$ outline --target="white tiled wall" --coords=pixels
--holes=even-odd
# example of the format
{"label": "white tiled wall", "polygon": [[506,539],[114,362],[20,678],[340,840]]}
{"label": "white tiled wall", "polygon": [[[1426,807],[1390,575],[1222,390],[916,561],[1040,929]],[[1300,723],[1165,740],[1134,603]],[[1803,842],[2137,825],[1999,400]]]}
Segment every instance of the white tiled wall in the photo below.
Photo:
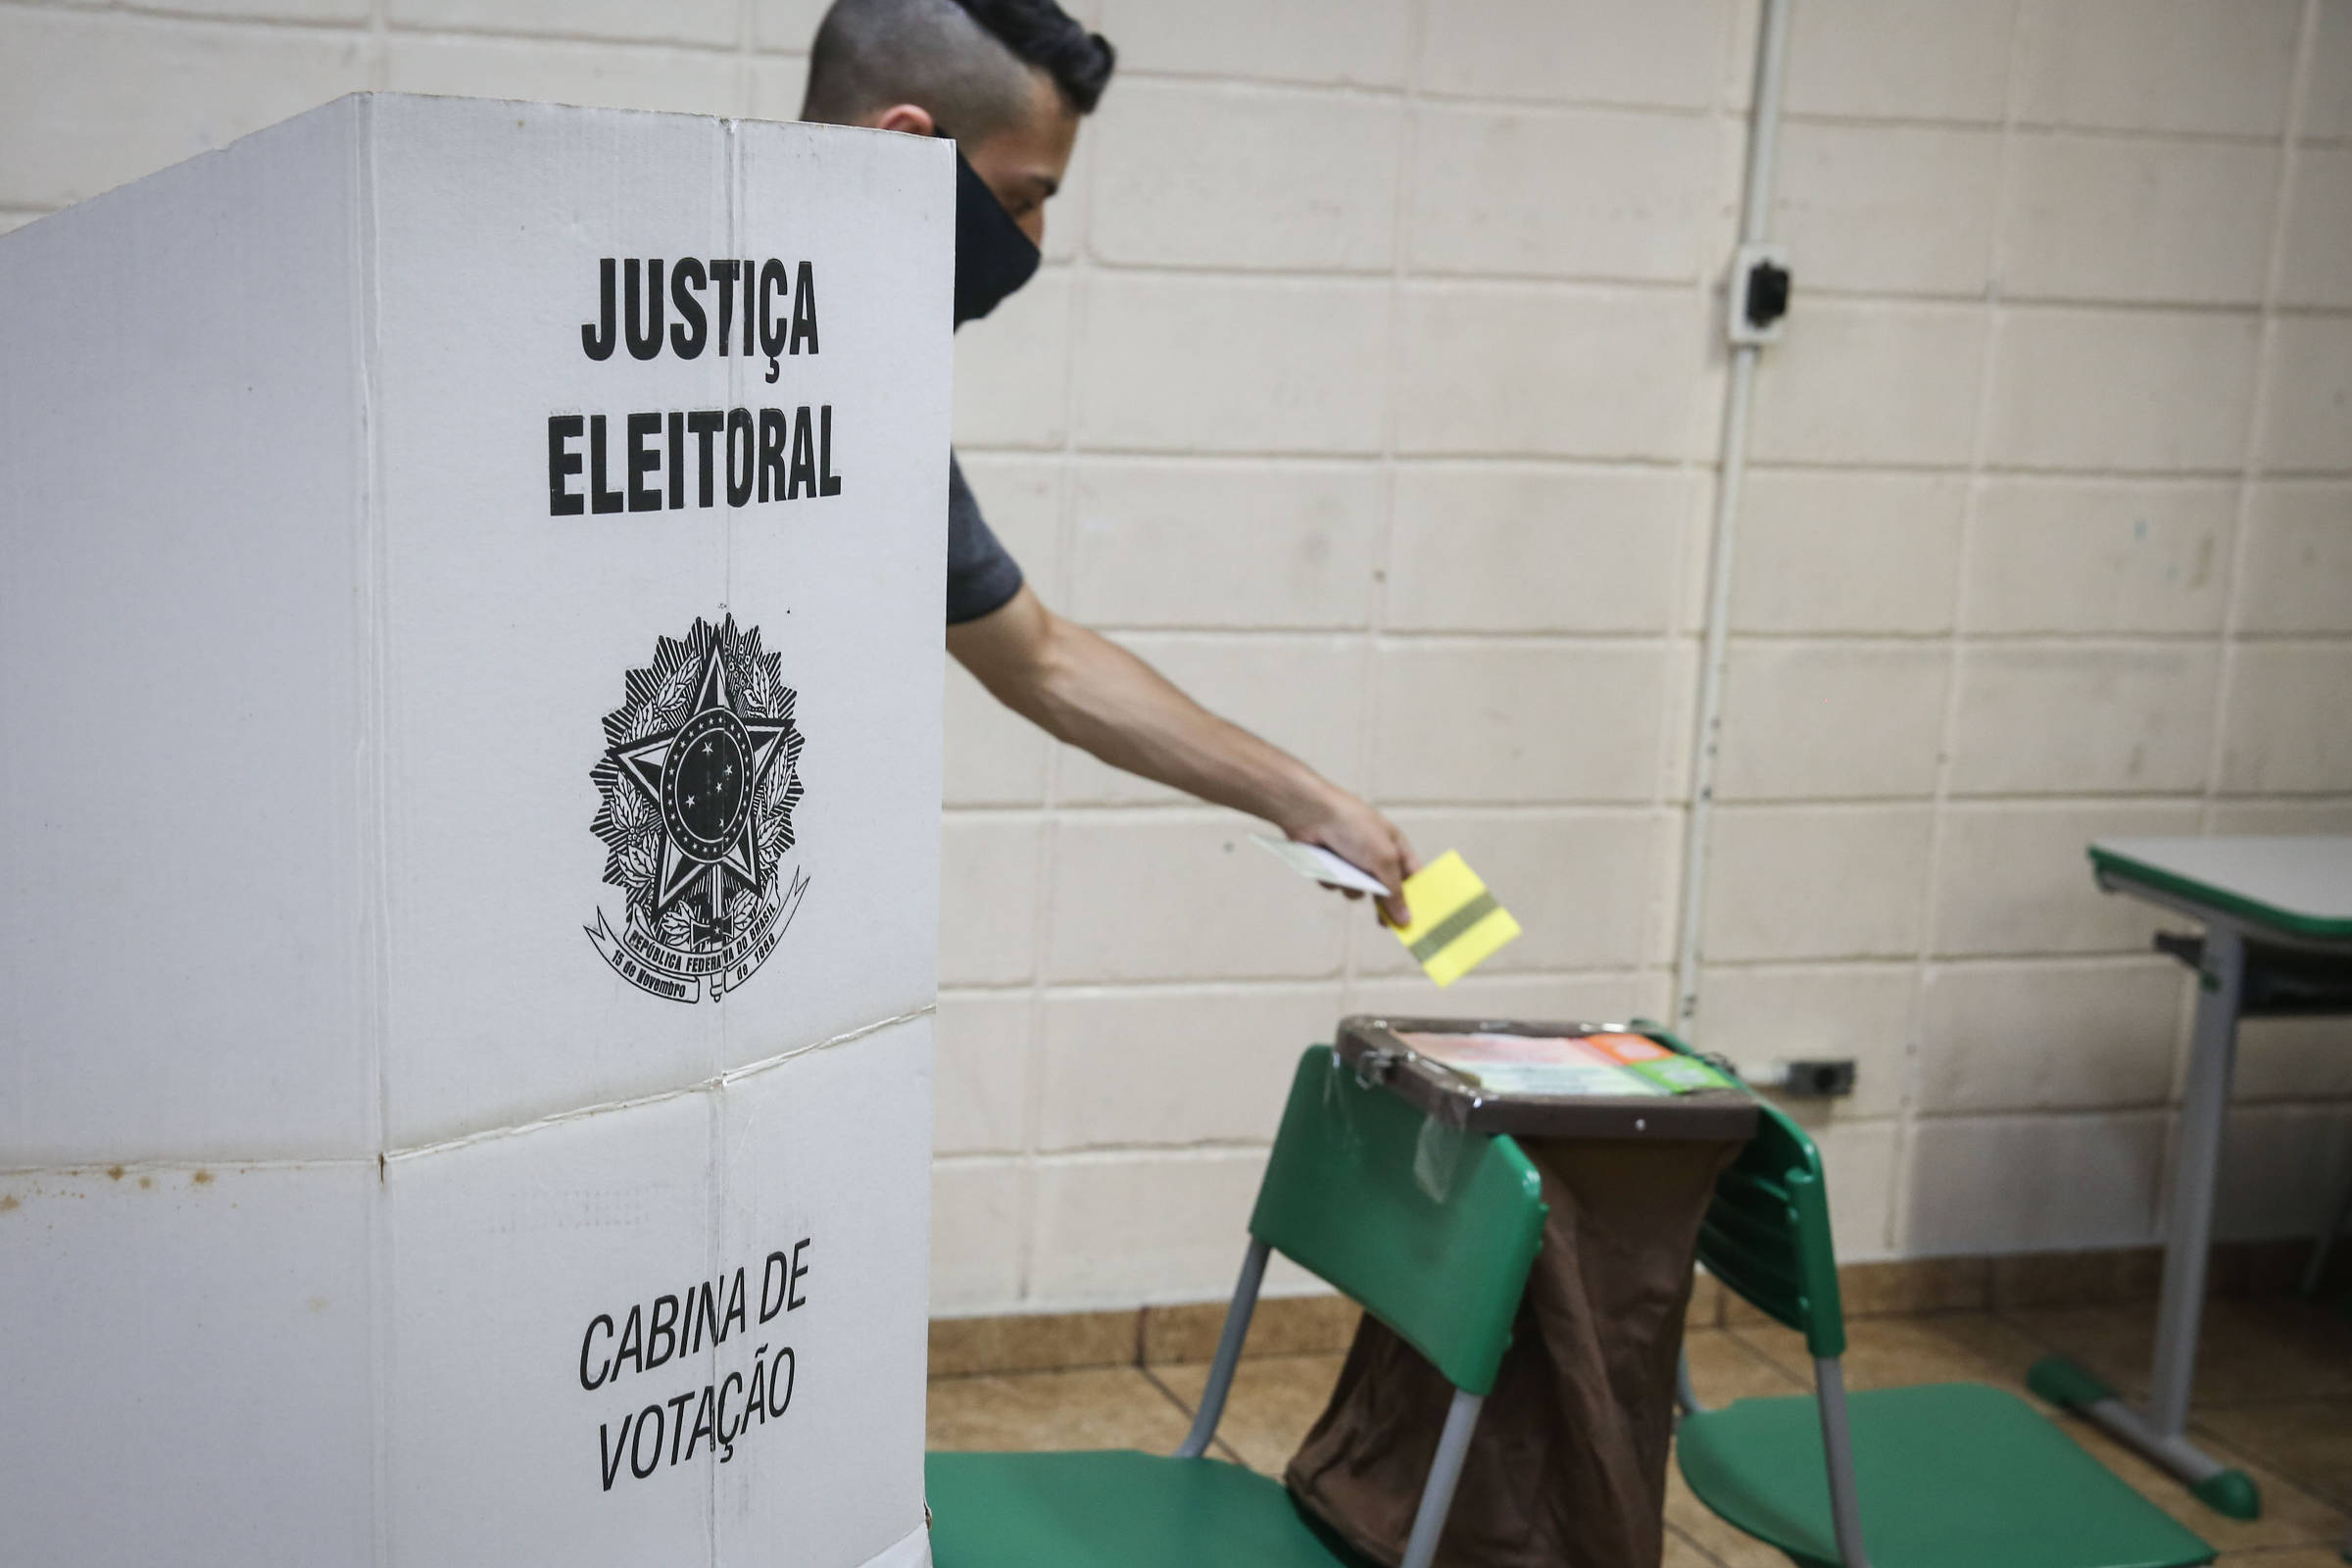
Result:
{"label": "white tiled wall", "polygon": [[[1527,923],[1527,937],[1448,995],[1430,990],[1360,909],[1319,903],[1246,844],[1247,826],[1057,750],[951,672],[935,1297],[943,1312],[1198,1298],[1222,1293],[1289,1061],[1344,1008],[1609,1016],[1667,1005],[1707,529],[1724,384],[1718,282],[1738,212],[1755,0],[1090,0],[1124,63],[1051,219],[1045,272],[961,343],[956,419],[971,482],[1042,593],[1393,809],[1425,853],[1459,847]],[[1808,1111],[1830,1162],[1841,1245],[1854,1256],[2134,1243],[2157,1223],[2188,990],[2145,946],[2156,916],[2093,892],[2080,849],[2102,832],[2352,830],[2352,0],[1799,0],[1773,224],[1794,253],[1797,308],[1760,374],[1733,611],[1721,798],[1706,882],[1700,1042],[1741,1057],[1854,1056],[1854,1098]],[[0,226],[15,223],[356,87],[368,85],[777,117],[794,112],[820,0],[193,0],[144,5],[0,3]],[[2249,1028],[2225,1221],[2242,1235],[2293,1230],[2352,1159],[2352,1031],[2312,1022]]]}

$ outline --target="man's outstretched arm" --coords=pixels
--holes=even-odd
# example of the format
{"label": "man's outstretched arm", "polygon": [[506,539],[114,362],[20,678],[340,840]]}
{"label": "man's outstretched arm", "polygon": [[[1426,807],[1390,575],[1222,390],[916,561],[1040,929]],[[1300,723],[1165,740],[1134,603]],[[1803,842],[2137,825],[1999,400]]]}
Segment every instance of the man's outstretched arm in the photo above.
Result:
{"label": "man's outstretched arm", "polygon": [[1419,864],[1401,831],[1366,803],[1323,778],[1303,762],[1202,708],[1140,659],[1112,642],[1053,612],[1024,585],[1010,601],[987,615],[947,627],[948,650],[998,699],[1055,737],[1115,766],[1272,822],[1293,839],[1323,846],[1380,878],[1393,892],[1380,903],[1390,920],[1402,924],[1407,917],[1401,898],[1393,895]]}

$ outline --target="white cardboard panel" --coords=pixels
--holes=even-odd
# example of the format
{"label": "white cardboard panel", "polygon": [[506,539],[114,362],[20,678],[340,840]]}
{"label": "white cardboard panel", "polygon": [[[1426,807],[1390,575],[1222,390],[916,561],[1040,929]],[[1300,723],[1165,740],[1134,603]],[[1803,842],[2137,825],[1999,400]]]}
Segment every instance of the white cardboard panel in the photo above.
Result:
{"label": "white cardboard panel", "polygon": [[[383,95],[345,101],[0,240],[8,363],[43,368],[0,389],[0,533],[11,549],[0,656],[32,675],[0,693],[0,850],[11,878],[0,942],[0,1160],[361,1156],[681,1085],[925,1005],[934,988],[941,597],[953,182],[945,144],[885,133]],[[662,644],[734,616],[796,698],[803,800],[791,850],[775,858],[774,952],[727,1004],[676,1004],[618,979],[585,928],[626,922],[596,832],[607,720]],[[547,456],[551,415],[610,420],[617,483],[629,414],[810,409],[838,493],[745,506],[552,515]],[[808,353],[763,357],[583,352],[582,324],[599,318],[603,262],[779,260],[793,299],[815,300]]]}
{"label": "white cardboard panel", "polygon": [[[871,133],[443,100],[351,99],[0,239],[0,352],[38,372],[0,379],[1,658],[0,796],[0,1236],[1,1561],[369,1564],[766,1562],[778,1538],[820,1568],[928,1561],[920,1527],[931,1005],[935,951],[952,155],[944,143]],[[668,1001],[602,922],[628,909],[605,877],[616,799],[656,814],[690,808],[674,708],[690,696],[749,770],[788,758],[741,841],[761,923]],[[550,503],[550,419],[698,409],[830,409],[823,467],[842,482],[772,506],[559,512]],[[583,353],[606,261],[698,254],[785,258],[794,298],[819,297],[821,344],[778,363]],[[719,1457],[677,1430],[764,1339],[789,1330],[792,1397]],[[624,1325],[706,1281],[728,1337],[584,1386],[600,1314],[616,1361]],[[639,1388],[660,1392],[661,1449],[636,1441]]]}
{"label": "white cardboard panel", "polygon": [[599,259],[671,257],[727,235],[727,128],[716,120],[645,114],[587,115],[524,105],[376,99],[379,135],[381,503],[387,585],[390,947],[387,1137],[396,1148],[708,1078],[717,1070],[715,1009],[662,1003],[619,982],[584,936],[597,911],[605,850],[588,828],[600,802],[589,772],[607,747],[601,719],[622,702],[626,671],[649,662],[659,635],[682,636],[724,598],[724,510],[551,516],[545,455],[549,415],[725,407],[727,359],[588,360],[579,327],[599,313]]}
{"label": "white cardboard panel", "polygon": [[364,483],[357,301],[357,103],[347,100],[0,236],[0,1167],[125,1158],[354,1157],[370,1151],[373,1073],[361,1013],[368,921],[361,891],[359,763],[364,718],[356,519]]}
{"label": "white cardboard panel", "polygon": [[681,1355],[672,1335],[657,1348],[661,1366],[616,1384],[597,1366],[598,1391],[583,1390],[581,1364],[590,1324],[601,1313],[625,1326],[630,1310],[712,1278],[713,1095],[692,1092],[397,1158],[387,1164],[392,1339],[387,1388],[388,1519],[394,1561],[414,1564],[544,1561],[586,1565],[698,1561],[710,1538],[709,1453],[692,1462],[666,1445],[674,1413],[657,1405],[662,1429],[643,1451],[647,1481],[620,1472],[611,1492],[601,1490],[600,1422],[613,1429],[643,1404],[703,1387],[712,1354]]}
{"label": "white cardboard panel", "polygon": [[170,1563],[175,1568],[299,1568],[370,1562],[375,1525],[370,1264],[375,1163],[368,1161],[242,1168],[147,1165],[0,1176],[0,1385],[8,1413],[0,1428],[0,1564]]}
{"label": "white cardboard panel", "polygon": [[[16,1416],[0,1427],[0,1457],[24,1505],[0,1512],[0,1562],[81,1560],[94,1526],[137,1560],[249,1565],[558,1560],[587,1564],[766,1561],[780,1540],[810,1564],[920,1561],[921,1482],[931,1027],[919,1017],[706,1088],[403,1155],[388,1161],[204,1170],[153,1167],[0,1177],[0,1366]],[[617,1374],[607,1363],[629,1339],[629,1309],[709,1343],[710,1316],[673,1304],[707,1280],[724,1338]],[[170,1395],[122,1421],[87,1393],[94,1368]],[[746,1419],[754,1364],[790,1370],[772,1421]],[[722,1461],[691,1433],[705,1386],[734,1435]],[[375,1547],[375,1438],[384,1431],[383,1547]],[[632,1429],[658,1410],[655,1444]],[[740,1269],[743,1319],[728,1321]]]}
{"label": "white cardboard panel", "polygon": [[916,1529],[869,1561],[864,1568],[930,1568],[932,1561],[928,1548],[928,1525]]}
{"label": "white cardboard panel", "polygon": [[[824,297],[827,352],[847,351],[848,366],[785,365],[805,388],[791,399],[834,405],[844,514],[817,527],[767,527],[754,511],[732,514],[727,600],[746,621],[771,628],[769,647],[783,649],[808,736],[799,866],[809,877],[806,906],[779,975],[729,996],[722,1059],[730,1069],[929,1004],[936,998],[942,734],[946,461],[952,399],[949,340],[918,325],[950,318],[952,277],[938,258],[952,253],[953,184],[901,151],[903,139],[858,131],[820,142],[788,125],[742,126],[742,218],[748,253],[813,253],[819,273],[859,281]],[[748,192],[854,192],[854,197],[769,203]]]}
{"label": "white cardboard panel", "polygon": [[[880,133],[390,98],[377,100],[383,527],[388,558],[392,942],[387,1133],[396,1148],[693,1080],[923,1006],[934,991],[941,599],[948,368],[946,268],[952,191],[939,149]],[[630,671],[653,663],[657,642],[727,615],[760,638],[795,702],[803,797],[778,875],[805,886],[772,957],[721,1005],[673,1004],[619,981],[580,929],[619,902],[601,882],[605,847],[586,827],[601,802],[590,776]],[[632,412],[816,409],[840,493],[767,505],[700,507],[698,471],[684,474],[687,508],[551,516],[545,452],[551,411],[605,416],[614,437]],[[780,356],[772,385],[764,356],[584,355],[581,327],[597,319],[601,259],[774,259],[810,268],[814,350]]]}
{"label": "white cardboard panel", "polygon": [[718,1252],[722,1260],[761,1258],[789,1247],[798,1305],[758,1328],[753,1345],[784,1343],[793,1347],[796,1375],[786,1421],[748,1436],[716,1475],[717,1539],[723,1563],[865,1561],[922,1520],[928,1306],[929,1128],[933,1065],[932,1020],[922,1016],[849,1043],[805,1054],[729,1081],[723,1102],[723,1187]]}
{"label": "white cardboard panel", "polygon": [[787,1541],[792,1561],[844,1565],[871,1559],[921,1521],[930,1022],[921,1017],[705,1089],[402,1156],[389,1163],[393,1343],[389,1378],[393,1557],[403,1564],[551,1559],[590,1565],[690,1560],[741,1565],[766,1560]]}

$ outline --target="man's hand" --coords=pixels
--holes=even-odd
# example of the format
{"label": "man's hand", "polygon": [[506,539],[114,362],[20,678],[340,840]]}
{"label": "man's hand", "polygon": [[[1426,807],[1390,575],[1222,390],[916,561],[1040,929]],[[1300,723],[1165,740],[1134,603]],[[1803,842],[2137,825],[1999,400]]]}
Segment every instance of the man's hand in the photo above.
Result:
{"label": "man's hand", "polygon": [[[1401,830],[1371,806],[1344,790],[1331,787],[1319,809],[1301,821],[1279,823],[1290,838],[1325,848],[1381,880],[1391,891],[1375,903],[1383,923],[1402,927],[1411,919],[1400,890],[1404,879],[1420,869],[1419,859]],[[1350,900],[1363,896],[1353,890],[1342,890]]]}
{"label": "man's hand", "polygon": [[1383,920],[1400,925],[1409,919],[1400,892],[1402,879],[1419,866],[1402,833],[1369,805],[1328,781],[1300,760],[1203,709],[1136,656],[1097,634],[1052,612],[1025,584],[1008,603],[990,614],[948,627],[947,648],[1002,702],[1065,743],[1079,746],[1109,764],[1270,821],[1295,840],[1320,845],[1376,876],[1392,890],[1378,902]]}

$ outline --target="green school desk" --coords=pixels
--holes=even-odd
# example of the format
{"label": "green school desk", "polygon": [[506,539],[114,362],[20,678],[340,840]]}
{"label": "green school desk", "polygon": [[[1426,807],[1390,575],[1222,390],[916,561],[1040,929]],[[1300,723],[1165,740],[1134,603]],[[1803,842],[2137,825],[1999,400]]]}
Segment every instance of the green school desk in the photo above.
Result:
{"label": "green school desk", "polygon": [[2352,836],[2118,838],[2094,842],[2088,852],[2099,887],[2184,913],[2204,925],[2202,944],[2161,937],[2158,945],[2197,966],[2200,989],[2174,1160],[2175,1165],[2149,1404],[2135,1408],[2073,1362],[2055,1356],[2035,1365],[2029,1382],[2043,1397],[2076,1410],[2186,1482],[2200,1498],[2223,1513],[2248,1519],[2260,1514],[2259,1491],[2244,1473],[2223,1467],[2185,1437],[2218,1172],[2239,1017],[2266,1013],[2352,1011]]}

